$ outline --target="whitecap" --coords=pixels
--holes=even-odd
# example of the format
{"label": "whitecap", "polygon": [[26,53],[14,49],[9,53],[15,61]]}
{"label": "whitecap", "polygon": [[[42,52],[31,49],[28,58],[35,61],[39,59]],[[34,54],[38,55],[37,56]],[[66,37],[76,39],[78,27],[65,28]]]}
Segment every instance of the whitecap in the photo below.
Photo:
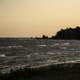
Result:
{"label": "whitecap", "polygon": [[64,49],[63,50],[67,49],[67,47],[60,47],[60,49]]}
{"label": "whitecap", "polygon": [[6,57],[6,55],[5,54],[1,54],[0,57]]}
{"label": "whitecap", "polygon": [[64,46],[67,46],[71,43],[66,42],[66,43],[61,44]]}
{"label": "whitecap", "polygon": [[57,54],[52,52],[51,52],[47,52],[47,54]]}
{"label": "whitecap", "polygon": [[37,45],[40,47],[46,47],[48,45]]}
{"label": "whitecap", "polygon": [[27,58],[29,58],[32,56],[30,54],[25,56],[27,56]]}
{"label": "whitecap", "polygon": [[35,52],[37,53],[34,53],[34,55],[38,55],[40,53]]}
{"label": "whitecap", "polygon": [[59,43],[55,43],[54,46],[59,46],[60,44]]}

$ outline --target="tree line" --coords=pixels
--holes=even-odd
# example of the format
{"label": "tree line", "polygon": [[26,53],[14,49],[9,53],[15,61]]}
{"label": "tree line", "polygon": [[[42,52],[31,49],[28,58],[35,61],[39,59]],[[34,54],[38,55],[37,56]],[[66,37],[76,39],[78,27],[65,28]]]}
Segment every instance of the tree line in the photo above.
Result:
{"label": "tree line", "polygon": [[64,29],[59,30],[54,37],[53,34],[51,37],[45,36],[47,35],[42,35],[42,37],[36,37],[36,39],[70,39],[68,40],[72,39],[76,39],[79,40],[80,38],[80,27],[78,26],[75,27],[77,28],[71,28],[71,27]]}

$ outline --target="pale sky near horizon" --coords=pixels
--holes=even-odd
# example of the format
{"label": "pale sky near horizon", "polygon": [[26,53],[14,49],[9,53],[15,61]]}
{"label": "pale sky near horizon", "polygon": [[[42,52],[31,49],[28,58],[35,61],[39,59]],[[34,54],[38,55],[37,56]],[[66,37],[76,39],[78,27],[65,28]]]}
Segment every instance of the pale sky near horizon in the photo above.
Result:
{"label": "pale sky near horizon", "polygon": [[26,37],[36,36],[40,36],[44,34],[45,35],[51,36],[56,33],[56,32],[62,28],[71,27],[80,26],[80,0],[0,0],[0,37],[24,37],[28,36]]}

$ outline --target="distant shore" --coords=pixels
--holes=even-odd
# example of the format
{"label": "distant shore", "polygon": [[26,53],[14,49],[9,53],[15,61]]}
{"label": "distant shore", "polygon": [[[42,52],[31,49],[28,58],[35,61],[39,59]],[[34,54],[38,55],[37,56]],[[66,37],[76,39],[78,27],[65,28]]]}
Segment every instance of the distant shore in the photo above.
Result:
{"label": "distant shore", "polygon": [[61,40],[80,40],[80,27],[78,26],[74,27],[76,28],[71,28],[71,27],[64,29],[62,29],[58,31],[57,32],[56,34],[51,36],[51,37],[46,36],[48,35],[42,35],[42,37],[36,37],[38,36],[32,37],[0,37],[0,39],[16,39],[14,40],[19,39],[48,39]]}

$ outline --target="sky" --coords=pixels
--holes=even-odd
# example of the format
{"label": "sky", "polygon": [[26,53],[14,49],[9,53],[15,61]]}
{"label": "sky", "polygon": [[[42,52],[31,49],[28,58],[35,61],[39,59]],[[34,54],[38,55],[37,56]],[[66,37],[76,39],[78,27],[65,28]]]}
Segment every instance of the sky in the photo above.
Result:
{"label": "sky", "polygon": [[45,35],[50,36],[55,35],[57,31],[58,31],[62,28],[71,27],[80,26],[80,0],[0,0],[0,37],[31,37],[40,36],[44,34]]}

